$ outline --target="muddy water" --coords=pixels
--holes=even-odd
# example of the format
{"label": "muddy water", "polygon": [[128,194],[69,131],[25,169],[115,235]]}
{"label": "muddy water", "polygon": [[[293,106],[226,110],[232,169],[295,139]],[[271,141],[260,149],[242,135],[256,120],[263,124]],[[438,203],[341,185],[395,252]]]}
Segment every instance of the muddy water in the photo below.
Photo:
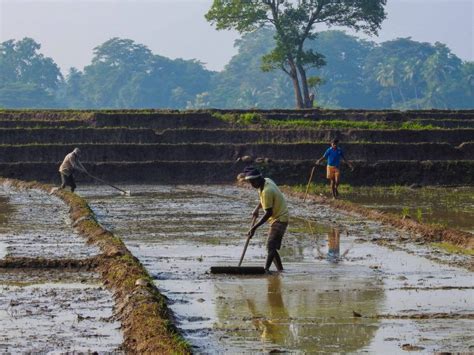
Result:
{"label": "muddy water", "polygon": [[77,259],[96,255],[100,252],[97,247],[85,244],[83,239],[75,233],[71,226],[68,210],[60,199],[53,196],[49,196],[42,191],[37,190],[19,191],[3,184],[0,188],[0,258],[5,256],[22,257],[72,258]]}
{"label": "muddy water", "polygon": [[[123,340],[119,321],[114,318],[114,306],[113,295],[103,287],[97,274],[60,268],[47,270],[31,268],[22,268],[22,263],[17,261],[17,268],[7,269],[0,268],[0,353],[60,353],[119,352]],[[83,238],[76,234],[71,226],[67,207],[57,198],[35,190],[17,191],[4,184],[0,189],[0,259],[8,256],[13,264],[16,257],[38,258],[38,264],[43,259],[85,258],[98,255],[98,248],[86,246]]]}
{"label": "muddy water", "polygon": [[474,233],[474,187],[442,188],[427,187],[418,189],[412,189],[405,187],[395,186],[391,187],[363,188],[352,187],[346,192],[342,193],[342,198],[370,207],[401,215],[402,214],[407,214],[412,218],[423,222],[436,223],[454,228],[463,230]]}
{"label": "muddy water", "polygon": [[[255,191],[220,186],[129,186],[133,196],[123,197],[102,188],[90,186],[78,192],[86,196],[101,222],[124,240],[133,253],[141,260],[154,277],[159,288],[169,298],[179,326],[199,353],[288,351],[297,352],[351,352],[362,351],[392,353],[402,352],[403,345],[408,344],[422,348],[426,351],[474,351],[472,314],[474,310],[474,287],[471,274],[466,271],[436,263],[420,256],[416,247],[410,253],[379,246],[369,242],[382,239],[395,241],[401,233],[369,221],[363,221],[316,204],[303,205],[296,201],[289,201],[292,217],[281,253],[285,268],[282,275],[237,277],[209,275],[208,270],[213,265],[237,265],[250,221],[249,214],[257,202]],[[264,241],[266,230],[262,229],[257,232],[246,254],[244,265],[263,265],[265,256]],[[458,319],[433,319],[429,316],[440,312],[458,314]],[[421,316],[428,319],[403,319],[409,317],[416,318]]]}
{"label": "muddy water", "polygon": [[117,350],[123,340],[119,329],[120,325],[113,317],[113,301],[110,293],[97,283],[89,283],[96,278],[93,274],[82,273],[79,278],[75,275],[68,275],[63,271],[57,276],[50,272],[31,271],[27,273],[12,271],[5,271],[0,274],[0,353],[7,353],[53,353],[100,351]]}

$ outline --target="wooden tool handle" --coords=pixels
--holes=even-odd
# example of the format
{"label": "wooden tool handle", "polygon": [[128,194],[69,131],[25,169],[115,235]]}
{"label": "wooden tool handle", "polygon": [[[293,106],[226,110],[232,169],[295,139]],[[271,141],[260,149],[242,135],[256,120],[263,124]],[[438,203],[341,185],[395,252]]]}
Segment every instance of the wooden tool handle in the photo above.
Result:
{"label": "wooden tool handle", "polygon": [[[241,256],[238,266],[240,267],[242,263],[248,246],[251,238],[249,237],[247,237],[247,238],[242,255]],[[257,219],[256,217],[253,217],[251,225],[251,229],[255,224]]]}
{"label": "wooden tool handle", "polygon": [[313,176],[316,166],[314,166],[311,171],[306,190],[304,197],[303,202],[305,202],[309,189],[311,181],[312,181]]}

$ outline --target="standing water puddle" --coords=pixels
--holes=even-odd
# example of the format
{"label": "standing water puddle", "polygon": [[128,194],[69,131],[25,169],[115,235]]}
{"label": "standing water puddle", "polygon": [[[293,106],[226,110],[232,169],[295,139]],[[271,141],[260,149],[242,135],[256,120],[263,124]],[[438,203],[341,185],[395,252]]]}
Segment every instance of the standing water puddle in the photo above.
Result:
{"label": "standing water puddle", "polygon": [[[427,351],[474,351],[473,320],[474,286],[470,272],[439,264],[402,251],[396,251],[363,241],[380,237],[396,239],[400,233],[369,221],[361,221],[322,206],[289,203],[291,220],[281,252],[285,268],[282,275],[243,277],[208,274],[211,266],[237,265],[250,223],[250,213],[258,201],[255,191],[222,186],[181,186],[129,186],[133,196],[124,197],[92,185],[78,192],[86,197],[101,223],[121,238],[152,274],[160,291],[169,298],[171,307],[185,336],[198,351],[202,353],[279,351],[306,352],[401,352],[404,344],[417,346]],[[267,227],[262,227],[249,245],[243,265],[263,265],[265,257],[264,241]],[[450,316],[434,319],[432,314],[458,314],[457,320]]]}
{"label": "standing water puddle", "polygon": [[[400,215],[406,215],[421,222],[434,223],[474,233],[474,187],[469,187],[446,188],[440,187],[426,187],[414,189],[402,186],[382,187],[369,188],[365,187],[343,187],[343,198],[355,203]],[[326,186],[323,191],[327,190]]]}

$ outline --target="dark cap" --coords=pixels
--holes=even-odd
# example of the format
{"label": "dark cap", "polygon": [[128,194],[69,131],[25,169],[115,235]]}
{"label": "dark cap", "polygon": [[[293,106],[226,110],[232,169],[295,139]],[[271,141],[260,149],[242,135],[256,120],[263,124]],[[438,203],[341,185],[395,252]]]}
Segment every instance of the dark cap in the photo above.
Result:
{"label": "dark cap", "polygon": [[261,173],[257,168],[251,167],[247,167],[244,169],[245,179],[245,180],[249,180],[256,179],[262,177]]}

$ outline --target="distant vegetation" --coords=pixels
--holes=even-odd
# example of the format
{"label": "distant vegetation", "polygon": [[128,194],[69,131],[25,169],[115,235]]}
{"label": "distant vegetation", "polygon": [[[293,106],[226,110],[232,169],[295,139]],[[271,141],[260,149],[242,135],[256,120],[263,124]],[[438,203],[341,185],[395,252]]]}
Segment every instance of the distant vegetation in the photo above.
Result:
{"label": "distant vegetation", "polygon": [[[40,53],[41,45],[32,39],[12,40],[0,43],[0,108],[131,108],[294,108],[294,94],[291,80],[282,71],[262,72],[261,56],[271,52],[274,46],[272,29],[264,28],[246,35],[236,42],[238,52],[221,72],[213,72],[206,69],[203,64],[195,60],[171,59],[154,54],[145,46],[128,39],[114,38],[95,48],[92,62],[81,71],[72,67],[65,77],[52,58],[46,57]],[[378,44],[350,36],[340,31],[325,31],[306,44],[324,55],[327,64],[317,69],[309,69],[308,75],[322,80],[313,89],[316,98],[315,105],[328,108],[361,108],[382,109],[473,108],[474,96],[474,62],[463,62],[441,43],[432,44],[416,42],[408,38],[394,40]],[[247,121],[256,119],[246,116]]]}
{"label": "distant vegetation", "polygon": [[310,40],[317,38],[318,32],[316,28],[316,24],[325,24],[329,26],[338,26],[364,32],[370,35],[376,35],[386,15],[384,8],[387,0],[355,1],[350,0],[330,1],[256,1],[228,0],[213,0],[213,4],[205,16],[208,21],[215,25],[217,30],[235,30],[242,34],[253,33],[257,28],[267,27],[274,30],[271,50],[267,53],[263,53],[260,57],[262,61],[262,70],[266,72],[278,70],[286,74],[291,81],[295,99],[295,108],[313,108],[315,95],[309,90],[316,87],[322,83],[321,76],[308,76],[311,68],[321,68],[327,63],[323,54],[316,48],[308,44]]}

